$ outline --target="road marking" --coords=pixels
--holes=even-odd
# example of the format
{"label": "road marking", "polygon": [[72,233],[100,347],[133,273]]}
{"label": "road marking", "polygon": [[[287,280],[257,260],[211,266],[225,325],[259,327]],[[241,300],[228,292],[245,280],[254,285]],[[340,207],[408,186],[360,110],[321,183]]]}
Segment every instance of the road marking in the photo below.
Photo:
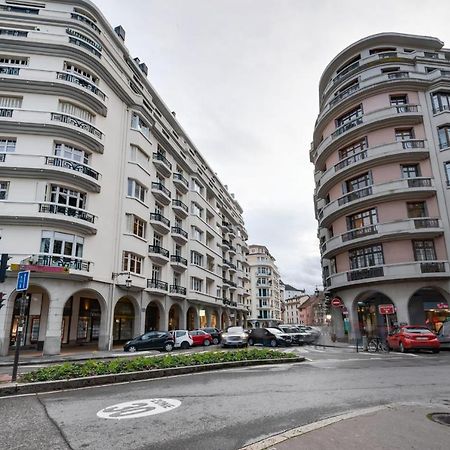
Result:
{"label": "road marking", "polygon": [[113,405],[96,412],[98,417],[106,419],[124,419],[139,418],[164,413],[174,409],[181,405],[181,401],[175,399],[159,398],[152,399],[147,399],[125,402]]}

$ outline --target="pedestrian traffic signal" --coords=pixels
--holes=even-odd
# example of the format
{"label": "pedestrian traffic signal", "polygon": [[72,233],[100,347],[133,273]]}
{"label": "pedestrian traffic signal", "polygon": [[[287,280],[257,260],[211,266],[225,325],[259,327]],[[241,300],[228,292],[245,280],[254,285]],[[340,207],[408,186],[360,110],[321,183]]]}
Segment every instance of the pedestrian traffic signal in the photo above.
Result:
{"label": "pedestrian traffic signal", "polygon": [[2,303],[6,302],[6,294],[2,292],[0,292],[0,309],[5,305]]}
{"label": "pedestrian traffic signal", "polygon": [[9,259],[11,259],[11,257],[7,254],[3,254],[1,255],[0,264],[0,283],[2,283],[5,281],[6,275],[6,271],[9,266],[7,264]]}

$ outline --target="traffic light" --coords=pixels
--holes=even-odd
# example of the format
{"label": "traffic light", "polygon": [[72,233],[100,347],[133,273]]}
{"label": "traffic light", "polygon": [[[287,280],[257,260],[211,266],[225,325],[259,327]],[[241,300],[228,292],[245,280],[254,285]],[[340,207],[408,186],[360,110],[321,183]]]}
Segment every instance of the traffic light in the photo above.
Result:
{"label": "traffic light", "polygon": [[3,304],[6,300],[6,294],[2,292],[0,292],[0,309],[5,305]]}
{"label": "traffic light", "polygon": [[9,266],[7,264],[9,259],[11,259],[11,257],[7,254],[3,254],[1,255],[0,264],[0,283],[2,283],[5,281],[6,275],[6,271]]}

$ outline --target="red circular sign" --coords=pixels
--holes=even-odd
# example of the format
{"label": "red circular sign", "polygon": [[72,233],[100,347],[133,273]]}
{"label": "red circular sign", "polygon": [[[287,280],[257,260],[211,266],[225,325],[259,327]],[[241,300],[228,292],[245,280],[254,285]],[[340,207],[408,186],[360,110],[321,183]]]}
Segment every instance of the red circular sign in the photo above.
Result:
{"label": "red circular sign", "polygon": [[342,303],[341,299],[340,299],[336,297],[332,299],[331,304],[334,307],[340,307]]}

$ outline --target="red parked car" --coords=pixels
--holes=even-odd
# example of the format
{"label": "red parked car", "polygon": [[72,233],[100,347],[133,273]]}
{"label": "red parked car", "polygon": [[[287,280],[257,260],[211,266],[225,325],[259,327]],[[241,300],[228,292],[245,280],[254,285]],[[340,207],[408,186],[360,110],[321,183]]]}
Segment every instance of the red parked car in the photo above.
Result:
{"label": "red parked car", "polygon": [[426,327],[420,326],[403,326],[396,329],[388,335],[387,341],[389,348],[398,350],[403,353],[409,350],[430,350],[434,353],[439,353],[440,349],[440,343],[436,335]]}
{"label": "red parked car", "polygon": [[207,333],[202,330],[193,330],[189,332],[193,340],[193,344],[194,346],[198,345],[209,346],[213,341],[213,340],[212,336],[208,333]]}

